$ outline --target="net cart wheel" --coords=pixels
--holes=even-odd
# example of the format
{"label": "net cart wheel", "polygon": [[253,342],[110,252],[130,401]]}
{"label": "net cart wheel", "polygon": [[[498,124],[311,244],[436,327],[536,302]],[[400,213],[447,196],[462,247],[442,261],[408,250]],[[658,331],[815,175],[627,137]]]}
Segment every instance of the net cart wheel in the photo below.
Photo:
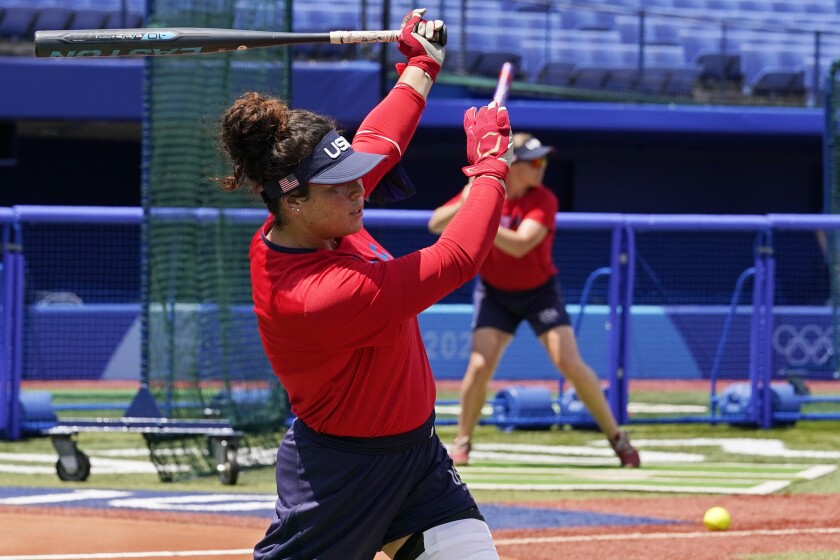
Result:
{"label": "net cart wheel", "polygon": [[79,450],[75,450],[74,458],[75,460],[75,469],[73,464],[67,464],[74,462],[65,460],[67,458],[60,458],[56,463],[56,471],[60,480],[65,481],[85,481],[89,476],[91,468],[90,460],[86,454]]}
{"label": "net cart wheel", "polygon": [[237,446],[235,441],[226,439],[221,439],[215,442],[216,449],[218,478],[221,483],[225,485],[236,485],[240,468],[237,459]]}

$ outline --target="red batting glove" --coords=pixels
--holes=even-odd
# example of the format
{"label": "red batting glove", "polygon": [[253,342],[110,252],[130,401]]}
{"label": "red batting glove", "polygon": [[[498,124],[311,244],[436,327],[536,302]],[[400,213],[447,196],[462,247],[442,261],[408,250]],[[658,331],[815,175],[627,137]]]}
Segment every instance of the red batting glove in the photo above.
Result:
{"label": "red batting glove", "polygon": [[437,42],[432,40],[435,34],[443,25],[442,20],[428,21],[421,19],[426,9],[415,9],[408,13],[403,20],[400,34],[398,38],[398,47],[400,51],[408,59],[407,63],[396,63],[396,70],[400,76],[407,65],[422,68],[434,81],[439,72],[445,57],[445,48]]}
{"label": "red batting glove", "polygon": [[491,102],[488,106],[477,109],[473,107],[467,110],[464,117],[464,127],[467,138],[467,158],[470,164],[462,169],[466,176],[489,175],[505,181],[513,159],[513,146],[508,111],[503,107],[499,107],[496,102]]}

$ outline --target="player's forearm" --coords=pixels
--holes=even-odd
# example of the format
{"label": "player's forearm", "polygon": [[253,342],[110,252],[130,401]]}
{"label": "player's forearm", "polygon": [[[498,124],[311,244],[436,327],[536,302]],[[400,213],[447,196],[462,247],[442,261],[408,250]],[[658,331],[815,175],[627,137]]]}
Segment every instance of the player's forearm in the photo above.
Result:
{"label": "player's forearm", "polygon": [[464,203],[459,201],[459,202],[437,208],[432,214],[427,226],[430,232],[436,234],[440,234],[451,221]]}
{"label": "player's forearm", "polygon": [[442,233],[440,241],[450,241],[457,245],[474,264],[474,270],[470,277],[476,273],[488,254],[496,234],[505,193],[503,184],[492,176],[480,176],[475,179],[474,185],[459,211],[457,211]]}
{"label": "player's forearm", "polygon": [[474,277],[487,256],[492,245],[504,200],[504,190],[495,179],[487,177],[484,185],[476,180],[477,187],[472,190],[462,208],[454,217],[436,243],[417,252],[394,261],[401,272],[400,284],[406,293],[403,317],[411,317],[419,313]]}
{"label": "player's forearm", "polygon": [[401,83],[409,86],[417,92],[425,99],[427,98],[434,81],[425,71],[418,67],[412,66],[407,66],[403,71],[397,83]]}
{"label": "player's forearm", "polygon": [[501,251],[515,258],[520,258],[527,254],[534,246],[529,241],[525,240],[518,236],[516,231],[500,226],[495,237],[494,242],[495,247]]}

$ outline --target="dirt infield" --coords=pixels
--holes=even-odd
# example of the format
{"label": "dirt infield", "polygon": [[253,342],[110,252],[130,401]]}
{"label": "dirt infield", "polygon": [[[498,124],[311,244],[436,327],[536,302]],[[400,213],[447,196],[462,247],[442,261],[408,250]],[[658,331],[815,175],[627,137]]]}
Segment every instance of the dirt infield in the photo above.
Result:
{"label": "dirt infield", "polygon": [[[595,499],[515,504],[520,506],[650,517],[672,521],[664,525],[607,525],[535,530],[499,530],[494,533],[500,555],[505,560],[535,560],[587,558],[633,560],[677,559],[718,560],[754,553],[840,551],[840,495],[781,495],[777,496],[719,497],[648,497],[636,499]],[[12,555],[19,559],[50,554],[73,559],[211,557],[240,559],[251,558],[250,550],[266,529],[267,519],[215,515],[92,510],[50,507],[0,507],[0,560]],[[712,533],[702,526],[702,514],[713,505],[725,506],[733,516],[730,531]]]}

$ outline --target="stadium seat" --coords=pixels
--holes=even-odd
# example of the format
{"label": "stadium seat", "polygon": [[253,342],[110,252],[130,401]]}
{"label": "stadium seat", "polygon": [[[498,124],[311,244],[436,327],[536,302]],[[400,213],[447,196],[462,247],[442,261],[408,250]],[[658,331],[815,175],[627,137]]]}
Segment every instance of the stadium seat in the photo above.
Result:
{"label": "stadium seat", "polygon": [[739,10],[738,0],[707,0],[706,7],[707,9],[712,10],[729,11],[731,12]]}
{"label": "stadium seat", "polygon": [[738,53],[738,39],[724,41],[719,30],[712,31],[703,29],[681,30],[680,37],[686,61],[694,63],[700,67],[699,80],[707,85],[714,85],[724,82],[740,83],[742,79],[740,57]]}
{"label": "stadium seat", "polygon": [[670,9],[674,7],[675,0],[642,0],[641,4],[645,9],[654,8],[665,8]]}
{"label": "stadium seat", "polygon": [[525,1],[513,1],[507,6],[502,6],[506,8],[511,6],[515,11],[524,12],[547,12],[551,10],[552,6],[547,2],[541,2],[537,1],[533,2]]}
{"label": "stadium seat", "polygon": [[804,61],[806,54],[799,52],[781,51],[774,45],[743,45],[741,49],[742,67],[744,74],[744,91],[748,94],[764,96],[793,96],[805,94],[804,75]]}
{"label": "stadium seat", "polygon": [[516,79],[521,79],[524,75],[522,68],[522,58],[518,53],[497,51],[483,52],[481,56],[468,67],[468,72],[477,76],[497,78],[499,74],[501,66],[506,62],[513,63],[516,70],[514,77]]}
{"label": "stadium seat", "polygon": [[802,11],[804,12],[820,14],[835,14],[838,12],[837,8],[832,1],[818,1],[806,1],[802,2]]}
{"label": "stadium seat", "polygon": [[563,27],[567,29],[590,30],[610,30],[615,29],[615,14],[591,9],[570,9],[563,12]]}
{"label": "stadium seat", "polygon": [[106,20],[109,14],[108,10],[90,9],[81,9],[76,11],[75,15],[67,28],[75,30],[86,29],[97,29],[104,28]]}
{"label": "stadium seat", "polygon": [[75,15],[75,11],[69,8],[55,7],[43,7],[38,12],[33,23],[32,32],[40,30],[61,30],[68,29],[71,21]]}
{"label": "stadium seat", "polygon": [[690,95],[693,91],[700,74],[700,69],[696,64],[684,62],[684,54],[681,47],[664,46],[651,46],[645,48],[644,71],[636,85],[636,89],[643,93],[662,95]]}
{"label": "stadium seat", "polygon": [[[546,40],[549,35],[545,29],[509,28],[492,25],[480,25],[476,24],[467,26],[466,45],[467,50],[487,51],[516,52],[520,51],[523,41],[531,39]],[[450,35],[450,41],[454,40]]]}
{"label": "stadium seat", "polygon": [[575,62],[568,62],[554,61],[545,63],[538,71],[535,79],[536,83],[547,85],[566,87],[570,85],[571,75],[575,65]]}
{"label": "stadium seat", "polygon": [[[645,43],[660,45],[680,45],[680,29],[684,26],[684,22],[677,19],[652,16],[647,16],[644,21]],[[620,32],[623,43],[639,43],[640,21],[639,16],[616,16],[616,29]]]}
{"label": "stadium seat", "polygon": [[738,9],[742,11],[763,13],[768,12],[774,12],[773,4],[764,0],[739,0],[738,5]]}
{"label": "stadium seat", "polygon": [[656,45],[680,45],[679,30],[685,25],[680,20],[665,18],[657,18],[649,17],[646,21],[646,27],[645,32],[647,44]]}
{"label": "stadium seat", "polygon": [[467,72],[478,64],[479,60],[483,54],[481,51],[469,50],[464,51],[460,51],[456,53],[450,53],[447,57],[445,64],[455,63],[458,69]]}
{"label": "stadium seat", "polygon": [[611,45],[589,46],[589,51],[585,59],[575,65],[571,77],[571,86],[588,89],[608,89],[622,91],[629,91],[632,86],[632,78],[635,74],[637,46],[633,45]]}
{"label": "stadium seat", "polygon": [[21,40],[31,38],[33,33],[32,28],[38,11],[36,8],[21,6],[12,6],[7,8],[2,20],[0,20],[0,38],[16,40]]}
{"label": "stadium seat", "polygon": [[117,29],[122,28],[129,29],[142,27],[144,19],[143,15],[137,12],[128,11],[124,16],[121,10],[118,10],[110,12],[104,24],[104,28],[109,29]]}
{"label": "stadium seat", "polygon": [[706,10],[706,0],[674,0],[674,7],[679,9],[683,11],[687,9],[696,10]]}

